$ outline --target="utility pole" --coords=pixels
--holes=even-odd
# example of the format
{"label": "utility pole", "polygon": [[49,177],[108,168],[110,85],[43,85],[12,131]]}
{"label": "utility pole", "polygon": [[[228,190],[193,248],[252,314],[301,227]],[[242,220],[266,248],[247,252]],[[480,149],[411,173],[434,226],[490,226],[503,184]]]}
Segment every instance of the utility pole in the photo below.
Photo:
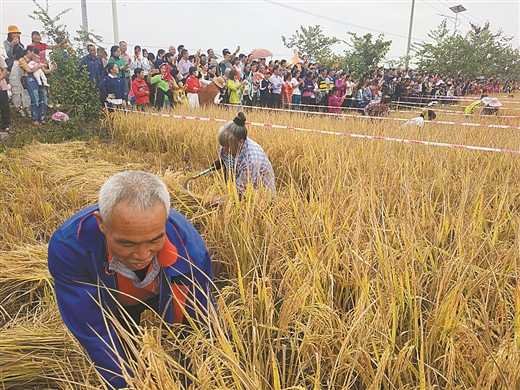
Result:
{"label": "utility pole", "polygon": [[411,42],[412,31],[413,23],[414,12],[415,0],[412,0],[409,29],[408,36],[407,48],[406,55],[406,68],[408,68],[409,64],[409,57]]}
{"label": "utility pole", "polygon": [[114,39],[114,44],[118,45],[119,43],[119,35],[118,22],[117,9],[117,5],[116,0],[112,0],[112,9],[113,19]]}
{"label": "utility pole", "polygon": [[88,32],[88,25],[87,6],[87,0],[81,0],[82,21],[82,27],[85,32]]}

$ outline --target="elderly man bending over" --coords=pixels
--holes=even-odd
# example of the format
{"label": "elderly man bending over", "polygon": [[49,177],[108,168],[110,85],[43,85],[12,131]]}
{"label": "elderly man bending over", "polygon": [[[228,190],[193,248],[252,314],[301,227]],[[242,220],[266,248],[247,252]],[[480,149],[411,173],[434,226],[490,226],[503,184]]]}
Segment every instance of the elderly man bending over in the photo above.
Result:
{"label": "elderly man bending over", "polygon": [[210,257],[202,239],[192,225],[180,214],[170,208],[170,198],[165,184],[152,174],[140,171],[126,171],[110,177],[102,187],[99,194],[99,204],[83,209],[70,218],[53,234],[49,246],[48,262],[50,272],[54,279],[57,300],[62,317],[66,325],[83,346],[103,377],[115,388],[125,387],[126,383],[121,374],[122,370],[113,350],[125,361],[125,356],[114,329],[102,312],[109,311],[119,318],[131,318],[138,324],[141,313],[148,307],[156,310],[167,323],[188,323],[185,313],[198,326],[209,326],[209,311],[213,303],[210,293],[210,281],[213,277]]}

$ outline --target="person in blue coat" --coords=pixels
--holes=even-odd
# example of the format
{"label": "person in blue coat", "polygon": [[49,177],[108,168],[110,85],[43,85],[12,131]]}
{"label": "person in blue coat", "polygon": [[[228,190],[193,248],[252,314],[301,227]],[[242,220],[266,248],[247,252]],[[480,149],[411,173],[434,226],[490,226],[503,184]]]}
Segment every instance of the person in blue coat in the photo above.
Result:
{"label": "person in blue coat", "polygon": [[100,373],[112,388],[124,388],[127,384],[122,374],[127,360],[115,329],[105,313],[111,313],[121,324],[128,323],[134,327],[138,326],[141,313],[149,306],[159,313],[165,322],[190,324],[200,329],[211,329],[210,316],[214,307],[210,292],[212,276],[212,265],[208,251],[201,237],[187,219],[170,208],[170,197],[165,184],[154,175],[141,171],[124,171],[113,176],[104,183],[99,194],[99,204],[85,208],[71,217],[55,231],[50,241],[48,252],[48,266],[54,281],[57,301],[63,321],[84,348]]}
{"label": "person in blue coat", "polygon": [[102,79],[98,86],[101,92],[101,96],[104,97],[109,111],[113,112],[115,108],[126,108],[126,102],[128,95],[128,87],[125,79],[118,76],[119,70],[118,66],[115,63],[109,62],[106,67],[108,75]]}

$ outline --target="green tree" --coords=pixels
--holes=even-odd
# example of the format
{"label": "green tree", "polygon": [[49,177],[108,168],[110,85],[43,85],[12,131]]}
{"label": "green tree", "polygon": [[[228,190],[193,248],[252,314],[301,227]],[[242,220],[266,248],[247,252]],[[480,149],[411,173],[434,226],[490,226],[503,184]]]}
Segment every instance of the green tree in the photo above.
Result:
{"label": "green tree", "polygon": [[327,37],[323,34],[322,29],[319,25],[306,27],[300,26],[300,30],[297,30],[289,39],[282,35],[282,39],[284,46],[290,49],[298,49],[300,55],[307,54],[310,60],[321,63],[330,59],[332,55],[331,46],[342,42],[341,40],[335,37]]}
{"label": "green tree", "polygon": [[438,73],[446,75],[474,77],[480,76],[489,77],[493,75],[504,77],[518,77],[520,71],[519,50],[512,47],[510,38],[505,36],[501,30],[496,33],[492,33],[487,25],[482,28],[475,26],[464,37],[460,34],[454,34],[448,29],[446,19],[437,28],[428,34],[434,43],[420,42],[412,46],[417,67],[421,70]]}
{"label": "green tree", "polygon": [[353,49],[344,51],[345,56],[345,60],[349,67],[349,69],[354,69],[357,76],[361,76],[376,68],[384,58],[390,49],[392,40],[384,41],[384,34],[380,34],[373,42],[373,37],[370,33],[360,36],[351,32],[347,32],[350,36],[351,43],[347,43]]}

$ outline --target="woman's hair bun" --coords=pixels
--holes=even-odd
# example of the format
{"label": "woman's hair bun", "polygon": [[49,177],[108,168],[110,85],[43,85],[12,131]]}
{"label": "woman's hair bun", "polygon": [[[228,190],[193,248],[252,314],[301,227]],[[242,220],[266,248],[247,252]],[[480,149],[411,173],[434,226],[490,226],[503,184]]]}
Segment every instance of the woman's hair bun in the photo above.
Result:
{"label": "woman's hair bun", "polygon": [[239,112],[237,116],[233,119],[233,121],[236,125],[244,127],[246,123],[246,118],[243,112]]}

